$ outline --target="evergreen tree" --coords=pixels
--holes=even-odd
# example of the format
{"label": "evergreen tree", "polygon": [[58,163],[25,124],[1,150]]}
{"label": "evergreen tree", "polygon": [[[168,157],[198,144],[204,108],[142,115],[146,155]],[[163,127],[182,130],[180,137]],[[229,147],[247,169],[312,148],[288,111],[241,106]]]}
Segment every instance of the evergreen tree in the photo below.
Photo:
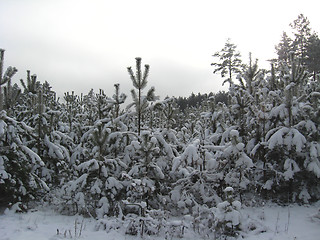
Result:
{"label": "evergreen tree", "polygon": [[303,14],[299,14],[297,19],[293,21],[290,25],[292,27],[295,38],[293,42],[293,47],[295,51],[295,55],[299,58],[301,58],[302,62],[305,63],[307,53],[307,49],[309,38],[311,37],[311,33],[310,22],[307,17],[306,18]]}
{"label": "evergreen tree", "polygon": [[215,211],[216,217],[215,228],[216,232],[216,236],[221,237],[230,236],[235,237],[239,233],[242,221],[242,217],[240,212],[241,208],[241,202],[235,200],[233,195],[235,190],[231,187],[226,187],[224,190],[226,200],[218,204],[216,209]]}
{"label": "evergreen tree", "polygon": [[27,82],[25,83],[22,78],[20,81],[24,89],[25,94],[26,93],[37,94],[40,86],[40,82],[38,81],[37,80],[37,76],[36,74],[30,75],[30,70],[27,70]]}
{"label": "evergreen tree", "polygon": [[11,78],[7,83],[7,85],[3,88],[4,92],[4,108],[6,111],[8,115],[13,116],[15,111],[17,110],[15,107],[18,103],[20,99],[21,95],[21,89],[19,88],[17,84],[11,85]]}
{"label": "evergreen tree", "polygon": [[219,62],[215,62],[211,64],[211,65],[215,67],[214,73],[220,72],[221,73],[221,77],[225,77],[225,76],[229,77],[223,82],[229,82],[231,87],[233,83],[232,74],[236,73],[240,73],[241,70],[243,66],[242,64],[241,55],[237,50],[237,46],[235,44],[231,43],[230,39],[228,39],[224,47],[220,52],[216,52],[213,56],[213,57],[218,58]]}
{"label": "evergreen tree", "polygon": [[137,118],[138,135],[140,135],[143,117],[143,115],[145,112],[148,106],[148,101],[153,101],[157,99],[157,98],[154,94],[155,90],[154,87],[148,90],[146,97],[142,95],[142,91],[147,85],[147,80],[149,73],[149,69],[150,69],[149,65],[145,65],[145,69],[143,73],[142,74],[141,63],[141,58],[137,56],[136,61],[136,74],[133,73],[132,67],[128,67],[127,69],[131,79],[134,87],[138,90],[138,95],[133,88],[131,91],[132,97],[134,102],[127,107],[128,108],[129,108],[134,105],[136,110]]}
{"label": "evergreen tree", "polygon": [[17,71],[18,70],[14,67],[8,67],[5,73],[3,74],[4,55],[4,49],[0,49],[0,111],[3,110],[3,105],[4,103],[2,91],[2,85],[3,85],[10,81],[13,76]]}
{"label": "evergreen tree", "polygon": [[37,153],[34,152],[28,145],[27,139],[32,139],[35,134],[35,130],[23,122],[19,122],[7,116],[4,110],[0,112],[0,197],[0,205],[8,205],[9,203],[20,202],[24,204],[31,200],[35,200],[49,190],[49,189],[46,183],[42,178],[42,171],[45,164],[44,163]]}
{"label": "evergreen tree", "polygon": [[[285,201],[296,201],[297,194],[302,199],[301,192],[306,193],[310,187],[309,177],[306,177],[307,173],[307,162],[309,162],[308,146],[311,139],[307,141],[310,135],[313,135],[314,129],[306,127],[311,125],[317,128],[312,122],[305,119],[306,111],[310,106],[305,97],[308,84],[308,75],[301,63],[301,59],[295,59],[291,53],[289,65],[284,63],[281,67],[281,74],[279,80],[284,82],[284,91],[280,91],[276,94],[272,93],[272,96],[277,99],[277,103],[272,108],[269,114],[270,121],[269,130],[265,136],[267,151],[265,155],[268,167],[274,175],[264,184],[264,188],[273,190],[281,194],[276,197]],[[314,168],[315,176],[311,177],[313,179],[317,176],[318,168]],[[318,191],[318,187],[314,188]]]}
{"label": "evergreen tree", "polygon": [[114,84],[115,89],[115,93],[112,97],[113,101],[111,102],[110,102],[113,106],[113,118],[115,119],[119,117],[120,113],[120,105],[124,103],[126,99],[127,96],[123,93],[120,94],[120,84]]}
{"label": "evergreen tree", "polygon": [[283,61],[288,62],[289,60],[289,56],[291,51],[293,51],[293,40],[288,36],[286,32],[283,32],[282,37],[279,44],[275,46],[276,52],[278,56],[278,61]]}
{"label": "evergreen tree", "polygon": [[313,75],[313,80],[316,81],[316,76],[320,71],[320,40],[317,34],[315,33],[310,36],[306,50],[307,50],[306,57],[306,64],[308,69]]}
{"label": "evergreen tree", "polygon": [[[238,78],[243,88],[245,88],[248,90],[249,94],[254,94],[253,90],[255,85],[256,85],[259,80],[260,75],[261,77],[262,72],[259,68],[258,63],[258,59],[256,59],[253,63],[252,59],[252,55],[250,51],[249,56],[249,65],[244,65],[243,74],[240,74],[239,78]],[[246,82],[246,86],[242,81],[242,76],[245,80]]]}

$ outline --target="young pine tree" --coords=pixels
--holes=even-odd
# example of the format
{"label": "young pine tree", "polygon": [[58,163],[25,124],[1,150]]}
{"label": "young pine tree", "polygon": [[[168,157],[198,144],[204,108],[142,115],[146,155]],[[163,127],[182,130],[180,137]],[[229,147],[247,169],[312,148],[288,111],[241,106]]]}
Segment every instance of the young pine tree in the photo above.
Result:
{"label": "young pine tree", "polygon": [[143,73],[142,74],[141,63],[141,58],[137,56],[136,61],[136,74],[133,73],[132,67],[128,67],[127,69],[133,84],[134,88],[136,88],[138,92],[138,95],[134,89],[131,90],[132,97],[134,102],[127,107],[129,108],[134,105],[136,110],[137,118],[138,135],[140,135],[143,117],[144,114],[148,106],[148,101],[153,101],[157,99],[157,98],[154,94],[155,90],[154,87],[148,90],[146,97],[142,95],[142,91],[147,85],[147,80],[149,73],[150,66],[145,64],[145,68]]}
{"label": "young pine tree", "polygon": [[4,102],[2,92],[2,85],[3,85],[10,81],[13,76],[17,71],[18,70],[14,67],[8,67],[5,73],[3,74],[4,55],[4,49],[0,49],[0,111],[3,110],[3,106]]}

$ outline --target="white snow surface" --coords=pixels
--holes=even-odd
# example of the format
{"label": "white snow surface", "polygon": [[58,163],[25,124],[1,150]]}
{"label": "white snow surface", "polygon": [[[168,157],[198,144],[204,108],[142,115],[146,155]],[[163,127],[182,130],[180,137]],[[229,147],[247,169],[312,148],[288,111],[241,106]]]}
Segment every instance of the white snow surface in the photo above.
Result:
{"label": "white snow surface", "polygon": [[[101,230],[97,230],[97,224],[100,221],[80,216],[64,216],[57,213],[50,209],[40,208],[37,210],[26,213],[14,213],[10,211],[0,215],[0,240],[40,240],[47,239],[51,240],[64,239],[78,239],[89,240],[93,239],[98,240],[107,239],[111,240],[138,239],[164,239],[164,236],[143,236],[143,238],[134,236],[126,235],[125,230],[126,226],[119,226],[115,229]],[[237,239],[254,240],[315,240],[319,239],[320,233],[320,202],[311,206],[302,206],[294,205],[287,207],[282,207],[273,205],[262,207],[252,208],[244,208],[240,210],[242,217],[249,216],[248,219],[266,231],[262,233],[253,231],[242,234],[244,238]],[[196,239],[200,237],[188,229],[182,239]],[[115,218],[106,218],[101,220],[111,226],[115,223]],[[178,221],[177,219],[171,219],[171,222]],[[182,238],[171,238],[174,239],[180,239]]]}

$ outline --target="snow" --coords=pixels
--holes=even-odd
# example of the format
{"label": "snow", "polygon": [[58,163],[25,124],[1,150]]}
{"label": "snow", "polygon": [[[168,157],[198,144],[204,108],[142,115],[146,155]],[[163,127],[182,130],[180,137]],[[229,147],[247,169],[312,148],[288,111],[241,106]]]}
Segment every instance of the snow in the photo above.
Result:
{"label": "snow", "polygon": [[231,187],[226,187],[224,190],[224,192],[233,192],[235,190]]}
{"label": "snow", "polygon": [[310,171],[315,173],[318,178],[320,178],[320,162],[316,159],[315,159],[310,163],[308,164],[307,169]]}
{"label": "snow", "polygon": [[239,151],[243,151],[243,150],[245,146],[243,143],[238,143],[236,146],[236,147]]}
{"label": "snow", "polygon": [[5,130],[7,126],[7,125],[4,121],[0,119],[0,136],[3,136],[6,130]]}
{"label": "snow", "polygon": [[94,159],[92,159],[90,160],[80,164],[79,166],[78,164],[77,170],[82,171],[88,170],[86,171],[90,170],[89,169],[93,171],[99,169],[99,164],[98,160]]}
{"label": "snow", "polygon": [[306,188],[305,186],[302,191],[300,193],[298,197],[304,201],[304,203],[308,203],[309,201],[310,198],[311,200],[311,197],[307,189]]}
{"label": "snow", "polygon": [[5,170],[4,163],[4,159],[2,159],[7,157],[3,156],[0,156],[0,184],[4,182],[3,181],[2,179],[7,179],[9,178],[8,174]]}
{"label": "snow", "polygon": [[284,172],[284,176],[286,180],[292,179],[294,174],[295,173],[299,171],[300,171],[300,170],[297,164],[294,160],[290,159],[286,159],[285,163],[284,164],[284,168],[286,171]]}
{"label": "snow", "polygon": [[[105,218],[98,220],[90,218],[84,218],[78,215],[74,216],[65,216],[58,214],[53,210],[48,207],[38,207],[38,209],[24,213],[14,213],[14,211],[5,211],[5,214],[0,215],[0,240],[37,240],[48,239],[52,240],[61,239],[79,239],[88,240],[94,239],[98,240],[107,239],[116,239],[120,240],[129,239],[143,239],[139,237],[127,235],[125,233],[127,225],[116,218]],[[237,225],[240,218],[245,218],[257,227],[257,230],[243,232],[240,239],[249,240],[314,240],[319,239],[320,231],[320,224],[319,211],[320,203],[309,206],[310,205],[303,206],[293,205],[286,207],[272,205],[261,207],[244,208],[226,217],[232,221],[234,225]],[[195,239],[199,237],[196,233],[192,232],[191,222],[192,218],[189,219],[180,217],[182,219],[168,219],[167,225],[176,225],[181,226],[182,222],[187,229],[182,239]],[[164,239],[164,236],[144,236],[144,239]],[[236,209],[240,209],[240,203],[236,201],[233,204]],[[100,204],[107,208],[107,200]],[[108,227],[107,228],[101,227],[101,224]],[[19,206],[13,209],[19,210]],[[181,239],[173,237],[172,239]]]}
{"label": "snow", "polygon": [[294,129],[290,130],[293,132],[292,144],[296,146],[296,152],[300,152],[302,151],[302,147],[306,144],[306,139],[298,130]]}
{"label": "snow", "polygon": [[180,190],[177,189],[173,189],[175,190],[171,191],[171,198],[174,202],[178,202],[181,196],[180,194]]}
{"label": "snow", "polygon": [[122,184],[116,179],[114,177],[110,177],[106,180],[106,184],[105,184],[107,189],[111,189],[113,188],[120,189],[122,188]]}
{"label": "snow", "polygon": [[282,128],[281,128],[275,133],[270,137],[269,142],[269,149],[273,149],[275,146],[279,145],[283,145],[283,138],[284,132],[287,132],[288,130],[289,129],[284,127]]}
{"label": "snow", "polygon": [[246,166],[244,167],[249,168],[253,167],[253,163],[252,161],[246,154],[242,153],[241,154],[239,158],[236,162],[236,167],[241,166]]}
{"label": "snow", "polygon": [[160,179],[164,179],[165,177],[165,176],[160,167],[155,164],[150,164],[150,166],[152,166],[155,172],[156,176]]}
{"label": "snow", "polygon": [[110,207],[108,199],[105,197],[103,197],[99,200],[98,205],[101,207],[96,209],[96,213],[99,219],[102,219],[106,213],[108,213]]}
{"label": "snow", "polygon": [[[295,128],[290,129],[286,127],[282,127],[271,136],[269,140],[269,149],[273,149],[277,146],[286,145],[290,151],[292,146],[295,146],[296,150],[299,154],[306,143],[306,139],[298,130],[294,129]],[[269,134],[270,133],[266,134],[269,135]]]}
{"label": "snow", "polygon": [[73,182],[71,182],[71,190],[74,191],[78,188],[78,184],[82,183],[81,184],[81,188],[84,188],[85,184],[86,186],[88,174],[84,174],[82,175],[78,178],[78,179]]}
{"label": "snow", "polygon": [[313,92],[309,95],[312,97],[316,97],[315,98],[317,97],[320,98],[320,93],[318,92]]}
{"label": "snow", "polygon": [[43,161],[41,159],[37,154],[27,147],[23,145],[20,146],[20,147],[24,153],[28,155],[31,159],[32,163],[34,164],[38,163],[40,166],[44,166],[45,165]]}
{"label": "snow", "polygon": [[294,84],[296,83],[292,82],[285,87],[285,91],[288,91],[296,85]]}
{"label": "snow", "polygon": [[174,158],[174,155],[171,147],[170,146],[165,140],[161,134],[155,134],[155,137],[159,143],[163,146],[165,151],[168,156],[168,157],[173,158]]}
{"label": "snow", "polygon": [[317,142],[313,142],[311,143],[310,152],[310,157],[313,159],[318,157],[319,155],[320,157],[320,144],[316,143]]}
{"label": "snow", "polygon": [[178,168],[181,162],[181,158],[180,157],[176,157],[173,159],[172,170],[172,171],[176,171]]}
{"label": "snow", "polygon": [[186,149],[184,153],[182,154],[181,158],[186,160],[185,161],[189,164],[192,164],[196,162],[199,158],[198,154],[197,147],[193,145],[189,145]]}
{"label": "snow", "polygon": [[319,203],[315,206],[301,206],[293,205],[295,206],[284,207],[274,206],[266,207],[262,210],[261,208],[257,208],[247,209],[246,214],[252,215],[252,216],[262,212],[265,219],[260,222],[265,226],[266,232],[262,233],[258,235],[251,234],[244,239],[249,240],[257,240],[255,239],[264,240],[314,240],[319,239],[320,229],[320,221],[316,219],[312,219],[312,216],[318,211],[316,206],[319,207]]}
{"label": "snow", "polygon": [[280,119],[284,119],[287,113],[286,105],[284,104],[282,104],[274,108],[270,111],[270,117],[273,118],[279,117]]}
{"label": "snow", "polygon": [[51,142],[49,140],[48,136],[45,136],[44,141],[44,143],[48,146],[49,150],[48,151],[49,156],[51,156],[53,158],[57,157],[59,159],[64,159],[63,151],[57,146]]}
{"label": "snow", "polygon": [[265,189],[270,190],[271,189],[273,184],[273,180],[267,180],[266,182],[262,187]]}
{"label": "snow", "polygon": [[230,137],[235,137],[235,138],[239,137],[239,132],[237,130],[233,129],[230,131]]}
{"label": "snow", "polygon": [[101,193],[101,189],[102,183],[100,179],[97,179],[92,187],[91,186],[90,192],[93,194],[99,194]]}

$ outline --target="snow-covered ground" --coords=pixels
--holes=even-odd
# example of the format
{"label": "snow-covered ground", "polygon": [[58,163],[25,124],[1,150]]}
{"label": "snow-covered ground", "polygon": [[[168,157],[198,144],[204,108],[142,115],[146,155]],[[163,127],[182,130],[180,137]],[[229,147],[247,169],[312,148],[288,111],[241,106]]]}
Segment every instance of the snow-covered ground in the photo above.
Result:
{"label": "snow-covered ground", "polygon": [[256,218],[258,219],[264,217],[261,222],[266,228],[266,232],[258,235],[250,234],[244,239],[249,240],[316,240],[320,239],[320,219],[315,216],[319,211],[319,204],[311,206],[298,206],[296,205],[288,207],[270,206],[263,209],[253,208],[244,210],[252,218]]}
{"label": "snow-covered ground", "polygon": [[[52,240],[61,239],[97,239],[106,239],[110,240],[115,239],[119,240],[124,239],[141,239],[141,237],[136,237],[125,234],[125,226],[118,229],[107,232],[103,230],[96,231],[96,225],[97,221],[89,218],[84,218],[80,216],[63,216],[54,212],[53,210],[46,210],[43,209],[26,213],[16,213],[10,212],[0,215],[0,240],[37,240],[48,239]],[[266,232],[260,233],[250,232],[244,235],[244,239],[249,240],[316,240],[320,239],[320,217],[312,217],[319,212],[320,202],[311,206],[299,206],[295,205],[288,207],[283,207],[271,205],[261,208],[246,208],[242,210],[242,216],[249,216],[249,221],[255,222],[259,229],[263,229]],[[195,239],[196,236],[187,230],[184,239]],[[164,239],[164,236],[157,237],[151,236],[144,236],[143,239]],[[110,219],[110,225],[114,224],[114,219]]]}

